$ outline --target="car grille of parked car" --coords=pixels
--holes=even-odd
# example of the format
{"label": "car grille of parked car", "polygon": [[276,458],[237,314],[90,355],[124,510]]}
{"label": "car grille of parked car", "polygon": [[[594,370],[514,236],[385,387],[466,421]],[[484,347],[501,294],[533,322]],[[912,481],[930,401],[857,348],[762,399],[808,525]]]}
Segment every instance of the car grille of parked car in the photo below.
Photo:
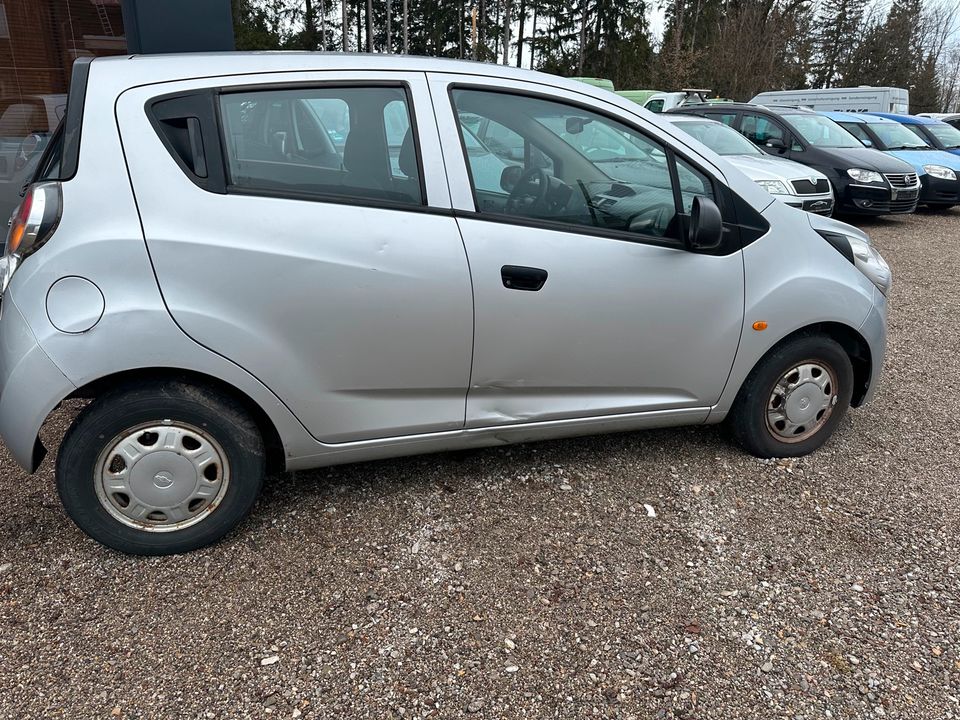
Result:
{"label": "car grille of parked car", "polygon": [[915,173],[889,173],[884,175],[893,188],[906,188],[915,186],[918,181],[918,175]]}
{"label": "car grille of parked car", "polygon": [[792,181],[795,190],[798,195],[825,194],[829,191],[829,181],[824,178],[816,181],[815,183],[805,179]]}

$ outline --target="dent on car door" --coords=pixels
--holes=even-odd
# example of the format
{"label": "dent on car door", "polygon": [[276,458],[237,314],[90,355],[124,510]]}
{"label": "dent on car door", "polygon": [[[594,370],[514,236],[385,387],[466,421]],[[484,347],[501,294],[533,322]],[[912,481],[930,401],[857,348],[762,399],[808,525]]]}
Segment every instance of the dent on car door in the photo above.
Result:
{"label": "dent on car door", "polygon": [[[528,153],[523,165],[503,171],[500,204],[476,205],[470,195],[470,175],[448,162],[452,193],[472,272],[475,301],[475,350],[467,412],[468,427],[674,409],[690,411],[693,420],[719,397],[735,355],[743,314],[743,266],[736,248],[711,256],[686,252],[681,240],[694,195],[716,196],[714,181],[692,163],[677,158],[661,143],[628,125],[581,106],[521,93],[489,90],[464,83],[452,86],[448,121],[438,105],[441,135],[447,143],[447,129],[466,138],[470,128],[462,119],[481,116],[509,127],[550,159],[549,169]],[[446,96],[449,84],[437,79],[433,97]],[[475,179],[477,158],[467,150],[465,160]],[[463,150],[450,146],[447,158],[464,158]]]}
{"label": "dent on car door", "polygon": [[[159,93],[155,87],[127,92],[117,109],[149,250],[169,309],[186,334],[248,370],[274,391],[319,441],[334,443],[462,428],[470,364],[473,322],[469,272],[456,223],[452,217],[430,100],[422,75],[397,75],[394,84],[321,74],[289,86],[255,85],[249,80],[219,79],[220,94],[208,96],[222,121],[222,158],[208,158],[210,168],[222,162],[228,170],[221,189],[192,173],[189,158],[177,158],[176,148],[191,148],[189,138],[163,146],[163,122],[154,130],[144,116],[144,101]],[[205,153],[220,149],[219,129],[202,128]],[[170,133],[189,126],[173,117]]]}

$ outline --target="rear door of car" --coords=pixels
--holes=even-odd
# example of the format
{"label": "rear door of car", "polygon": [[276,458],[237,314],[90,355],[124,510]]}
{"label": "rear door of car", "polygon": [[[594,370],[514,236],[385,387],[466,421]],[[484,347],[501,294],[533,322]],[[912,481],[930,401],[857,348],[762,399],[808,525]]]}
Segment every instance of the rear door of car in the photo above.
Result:
{"label": "rear door of car", "polygon": [[191,338],[242,366],[273,390],[320,442],[334,443],[461,429],[471,361],[473,317],[470,277],[463,245],[451,209],[438,136],[424,74],[339,71],[217,78],[135,88],[121,95],[117,107],[118,121],[147,244],[163,296],[174,319]]}

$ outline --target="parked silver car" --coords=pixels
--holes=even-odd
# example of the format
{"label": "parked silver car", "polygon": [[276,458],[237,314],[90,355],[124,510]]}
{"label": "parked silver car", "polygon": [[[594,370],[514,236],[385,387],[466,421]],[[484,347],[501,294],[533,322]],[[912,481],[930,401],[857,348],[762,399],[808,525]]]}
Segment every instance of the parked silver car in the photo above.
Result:
{"label": "parked silver car", "polygon": [[779,200],[792,207],[827,216],[832,214],[834,203],[833,192],[827,175],[796,162],[767,154],[736,130],[721,122],[693,115],[672,115],[664,115],[670,121],[711,149],[724,157],[761,187]]}
{"label": "parked silver car", "polygon": [[[248,513],[269,471],[591,433],[727,421],[734,437],[748,451],[763,457],[809,454],[830,436],[850,405],[861,405],[874,393],[884,354],[889,269],[862,231],[785,206],[695,139],[625,99],[581,83],[499,66],[411,57],[308,54],[212,54],[98,59],[76,63],[63,127],[48,149],[9,231],[0,305],[0,432],[15,460],[32,473],[45,456],[37,433],[47,417],[66,397],[90,398],[61,441],[56,470],[59,493],[71,517],[93,538],[126,552],[152,554],[188,551],[220,539]],[[477,117],[520,136],[522,151],[510,164],[498,159],[473,134]]]}

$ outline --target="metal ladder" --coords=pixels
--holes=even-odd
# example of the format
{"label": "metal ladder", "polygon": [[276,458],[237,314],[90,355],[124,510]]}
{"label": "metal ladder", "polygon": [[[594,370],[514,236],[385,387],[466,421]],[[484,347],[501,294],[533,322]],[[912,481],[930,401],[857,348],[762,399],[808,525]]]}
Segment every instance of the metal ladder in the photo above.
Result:
{"label": "metal ladder", "polygon": [[110,36],[114,36],[114,32],[106,7],[101,3],[94,0],[94,4],[103,30],[105,35]]}

